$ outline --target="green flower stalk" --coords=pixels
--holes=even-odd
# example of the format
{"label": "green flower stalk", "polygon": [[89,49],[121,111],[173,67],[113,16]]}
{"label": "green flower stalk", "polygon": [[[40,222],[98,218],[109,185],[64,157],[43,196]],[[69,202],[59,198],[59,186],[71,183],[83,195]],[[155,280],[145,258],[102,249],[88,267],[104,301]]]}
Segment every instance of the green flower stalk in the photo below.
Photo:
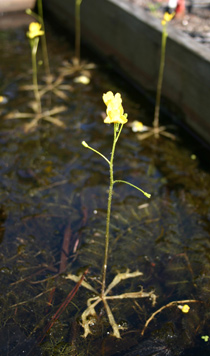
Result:
{"label": "green flower stalk", "polygon": [[38,87],[37,70],[37,61],[36,56],[37,58],[37,52],[39,41],[39,36],[45,35],[43,30],[41,30],[41,24],[40,24],[36,22],[32,22],[29,26],[29,30],[27,33],[27,35],[29,39],[31,48],[32,62],[33,79],[33,83],[34,93],[38,108],[38,112],[40,115],[42,110],[41,105],[41,101]]}
{"label": "green flower stalk", "polygon": [[80,8],[82,1],[83,0],[75,0],[75,56],[77,59],[79,63],[80,61],[80,55],[81,37],[81,29],[80,12]]}
{"label": "green flower stalk", "polygon": [[123,109],[121,95],[118,93],[114,96],[112,92],[110,91],[103,95],[103,100],[107,107],[106,113],[108,114],[103,123],[114,124],[114,134],[112,147],[110,160],[106,158],[103,154],[96,150],[91,147],[84,141],[82,143],[84,147],[88,148],[102,157],[107,162],[109,166],[110,178],[107,211],[106,226],[105,243],[104,260],[102,274],[102,280],[101,297],[104,302],[106,293],[106,280],[108,257],[109,251],[110,229],[110,225],[111,211],[113,191],[113,187],[115,183],[124,183],[129,185],[140,191],[149,199],[151,195],[145,192],[136,186],[126,181],[120,180],[114,180],[114,172],[113,165],[116,146],[122,130],[123,126],[127,121],[127,114],[125,114]]}
{"label": "green flower stalk", "polygon": [[162,86],[163,76],[164,73],[165,59],[166,45],[168,33],[167,32],[167,24],[174,16],[174,14],[165,13],[162,22],[161,21],[162,27],[162,34],[161,53],[160,66],[159,71],[157,87],[156,100],[154,118],[153,124],[154,130],[154,136],[159,139],[159,121],[160,103]]}
{"label": "green flower stalk", "polygon": [[168,36],[167,29],[167,23],[174,17],[174,13],[170,14],[166,12],[164,15],[162,22],[162,32],[161,51],[161,55],[157,86],[156,99],[154,117],[153,123],[152,127],[146,126],[141,122],[135,121],[129,125],[132,127],[132,132],[141,132],[138,136],[139,139],[142,140],[146,139],[152,136],[153,136],[157,139],[162,135],[171,139],[174,140],[177,138],[172,134],[167,131],[166,130],[166,126],[160,126],[159,123],[159,119],[160,105],[162,85],[164,71],[165,61],[165,57],[167,37]]}
{"label": "green flower stalk", "polygon": [[51,73],[50,70],[49,60],[47,48],[47,44],[45,32],[45,28],[43,16],[43,11],[42,0],[38,0],[37,3],[38,12],[43,31],[44,31],[44,35],[41,38],[42,50],[44,63],[45,69],[45,71],[47,78],[50,78]]}
{"label": "green flower stalk", "polygon": [[49,62],[49,58],[48,54],[46,37],[45,32],[45,28],[43,15],[43,11],[42,0],[38,0],[37,3],[38,14],[37,14],[30,9],[27,9],[26,12],[29,15],[33,16],[41,25],[43,32],[44,32],[41,38],[41,40],[43,59],[46,76],[47,81],[50,81],[51,74]]}

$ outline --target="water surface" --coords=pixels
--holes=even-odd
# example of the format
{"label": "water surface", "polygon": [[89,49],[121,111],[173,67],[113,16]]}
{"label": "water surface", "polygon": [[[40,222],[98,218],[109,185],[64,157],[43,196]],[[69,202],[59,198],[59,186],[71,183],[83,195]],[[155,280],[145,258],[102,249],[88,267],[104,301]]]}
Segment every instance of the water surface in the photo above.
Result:
{"label": "water surface", "polygon": [[[189,355],[195,355],[202,350],[204,356],[210,346],[201,337],[210,333],[209,326],[210,230],[210,175],[207,167],[203,165],[200,146],[191,139],[186,142],[187,135],[175,126],[173,132],[178,137],[175,142],[162,138],[156,142],[153,138],[141,142],[137,134],[132,132],[129,126],[124,126],[115,157],[115,179],[127,180],[152,194],[150,201],[130,186],[119,184],[114,189],[111,225],[111,237],[107,283],[119,272],[141,270],[143,277],[122,282],[113,292],[118,294],[138,290],[143,287],[145,291],[155,290],[158,297],[156,306],[152,307],[149,299],[111,301],[110,306],[118,324],[124,327],[121,340],[114,340],[102,304],[98,309],[98,315],[92,328],[92,335],[85,339],[81,337],[80,317],[92,293],[81,287],[45,337],[45,333],[53,317],[76,284],[65,278],[69,273],[78,274],[88,270],[86,280],[99,291],[103,256],[109,174],[107,164],[103,159],[80,145],[83,139],[109,158],[112,141],[112,127],[103,123],[104,106],[101,95],[109,90],[121,93],[125,110],[130,121],[139,120],[151,126],[154,111],[152,105],[114,74],[111,68],[90,55],[85,59],[96,62],[97,68],[92,70],[90,85],[75,84],[74,79],[78,74],[65,78],[65,84],[72,85],[72,90],[66,93],[68,99],[64,101],[53,94],[42,100],[44,110],[66,104],[66,110],[58,116],[67,128],[61,128],[42,120],[33,132],[24,133],[23,127],[30,119],[5,119],[4,115],[14,111],[31,113],[32,109],[28,105],[33,99],[33,91],[20,91],[21,85],[31,84],[32,79],[30,49],[25,33],[27,28],[0,31],[1,63],[0,81],[1,95],[8,97],[8,104],[1,104],[0,139],[0,195],[1,199],[0,216],[0,273],[1,281],[0,304],[1,321],[0,326],[1,353],[12,355],[122,355],[126,351],[130,355]],[[56,77],[63,60],[70,60],[74,53],[69,39],[48,27],[47,36],[51,70]],[[156,310],[172,301],[187,300],[199,300],[190,304],[190,313],[184,314],[175,306],[167,308],[150,323],[143,338],[140,334],[146,321]],[[64,236],[68,236],[69,246],[68,256],[64,257],[62,251]],[[43,77],[43,67],[39,68],[39,78]],[[163,122],[167,124],[167,119],[162,117]]]}

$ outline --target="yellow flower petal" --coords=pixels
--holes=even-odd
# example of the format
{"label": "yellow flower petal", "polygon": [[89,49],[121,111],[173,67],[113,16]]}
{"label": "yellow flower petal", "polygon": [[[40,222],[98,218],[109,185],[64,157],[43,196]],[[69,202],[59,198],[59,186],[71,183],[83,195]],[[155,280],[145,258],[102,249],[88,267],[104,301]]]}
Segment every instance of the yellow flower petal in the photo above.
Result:
{"label": "yellow flower petal", "polygon": [[31,22],[29,25],[29,31],[32,32],[36,32],[40,30],[41,29],[41,25],[37,22]]}
{"label": "yellow flower petal", "polygon": [[116,105],[121,105],[122,103],[121,94],[120,93],[116,93],[114,98],[115,100]]}
{"label": "yellow flower petal", "polygon": [[112,92],[110,91],[105,94],[103,94],[103,100],[106,106],[107,104],[108,106],[108,102],[112,100],[113,100],[114,96]]}
{"label": "yellow flower petal", "polygon": [[184,313],[188,313],[190,309],[190,308],[187,304],[183,306],[182,311]]}
{"label": "yellow flower petal", "polygon": [[104,121],[104,123],[116,123],[123,124],[127,122],[127,116],[128,115],[124,114],[124,110],[122,104],[122,100],[121,95],[120,93],[116,93],[114,97],[114,94],[110,91],[103,95],[103,100],[106,105],[107,105],[107,109],[106,112],[107,116]]}
{"label": "yellow flower petal", "polygon": [[113,123],[112,122],[111,120],[108,116],[104,119],[104,123],[109,124]]}
{"label": "yellow flower petal", "polygon": [[29,31],[27,32],[27,36],[31,39],[35,38],[36,37],[44,35],[44,31],[41,30],[41,24],[40,24],[37,22],[31,22],[29,25]]}
{"label": "yellow flower petal", "polygon": [[161,23],[163,24],[161,25],[165,25],[167,23],[165,22],[170,22],[173,18],[175,14],[175,13],[170,14],[167,12],[165,12],[164,15],[163,19]]}

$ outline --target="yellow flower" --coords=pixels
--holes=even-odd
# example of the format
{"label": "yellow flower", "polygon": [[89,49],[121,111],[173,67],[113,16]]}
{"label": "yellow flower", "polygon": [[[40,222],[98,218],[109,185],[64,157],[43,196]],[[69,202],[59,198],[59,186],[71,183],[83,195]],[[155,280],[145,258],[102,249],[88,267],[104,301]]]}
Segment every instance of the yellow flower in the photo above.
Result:
{"label": "yellow flower", "polygon": [[207,335],[203,335],[205,336],[201,336],[201,340],[202,339],[206,342],[208,342],[209,338],[209,336]]}
{"label": "yellow flower", "polygon": [[161,25],[165,25],[166,23],[171,21],[175,14],[175,13],[170,14],[167,12],[165,12],[164,15],[163,19],[161,23],[163,24]]}
{"label": "yellow flower", "polygon": [[41,24],[40,24],[37,22],[31,22],[29,26],[29,31],[27,32],[27,36],[31,39],[35,38],[36,37],[44,35],[44,31],[42,30],[41,29]]}
{"label": "yellow flower", "polygon": [[185,304],[186,305],[181,306],[183,305],[178,305],[178,308],[182,310],[183,313],[188,313],[190,309],[189,305]]}
{"label": "yellow flower", "polygon": [[114,123],[125,124],[127,121],[127,114],[124,114],[124,108],[123,110],[121,95],[118,93],[115,94],[115,95],[110,91],[103,95],[103,100],[107,108],[106,112],[107,116],[104,121],[104,123],[111,124],[109,123]]}

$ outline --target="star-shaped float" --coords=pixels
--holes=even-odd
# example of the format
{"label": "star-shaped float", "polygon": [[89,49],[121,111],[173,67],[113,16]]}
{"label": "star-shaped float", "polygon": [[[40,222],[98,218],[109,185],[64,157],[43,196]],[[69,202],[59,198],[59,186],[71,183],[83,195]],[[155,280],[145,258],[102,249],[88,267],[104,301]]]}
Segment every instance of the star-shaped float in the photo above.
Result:
{"label": "star-shaped float", "polygon": [[171,139],[174,140],[176,139],[176,136],[166,131],[166,126],[163,126],[151,127],[143,125],[143,123],[135,120],[131,123],[127,125],[130,126],[133,132],[139,132],[138,138],[141,140],[143,140],[149,137],[154,135],[154,136],[157,140],[161,134],[162,135]]}
{"label": "star-shaped float", "polygon": [[50,110],[46,110],[42,112],[37,111],[37,104],[38,103],[34,102],[32,104],[31,102],[31,107],[34,112],[35,113],[30,113],[12,112],[3,117],[5,118],[3,119],[32,119],[31,122],[24,125],[24,132],[27,133],[34,130],[37,127],[40,120],[44,120],[49,122],[57,126],[64,128],[66,127],[64,123],[57,117],[53,117],[53,116],[65,111],[67,108],[66,106],[62,106],[54,107],[54,108]]}
{"label": "star-shaped float", "polygon": [[[51,75],[45,78],[44,77],[46,84],[42,85],[38,85],[39,94],[40,98],[44,95],[49,92],[51,92],[58,97],[63,100],[68,101],[68,95],[64,92],[71,92],[73,91],[73,87],[71,85],[63,83],[64,79],[64,78],[61,74],[56,80],[53,75]],[[20,90],[33,91],[34,91],[34,85],[25,85],[20,87]]]}
{"label": "star-shaped float", "polygon": [[62,63],[62,67],[59,68],[59,72],[60,72],[62,76],[73,76],[78,75],[84,77],[85,77],[90,80],[91,74],[90,70],[91,70],[97,67],[96,66],[94,63],[89,63],[86,61],[80,61],[78,58],[74,57],[70,60],[72,61],[65,61]]}
{"label": "star-shaped float", "polygon": [[[143,292],[143,286],[139,292],[133,292],[125,293],[118,295],[109,295],[110,291],[123,280],[129,279],[130,278],[134,278],[142,275],[142,273],[138,271],[132,272],[128,270],[124,273],[118,273],[114,278],[105,291],[103,296],[99,294],[97,290],[90,285],[90,284],[83,280],[81,285],[87,289],[93,292],[96,296],[92,297],[87,300],[87,307],[81,316],[82,322],[81,324],[84,330],[84,334],[83,337],[87,337],[91,332],[90,326],[93,322],[96,316],[96,312],[95,307],[101,302],[103,302],[107,315],[108,319],[113,331],[113,337],[120,338],[119,326],[117,324],[115,320],[112,312],[108,304],[108,300],[115,300],[145,298],[149,298],[152,302],[153,307],[156,303],[156,296],[153,291],[149,292]],[[77,283],[81,280],[81,275],[77,276],[75,275],[69,274],[65,277]]]}

